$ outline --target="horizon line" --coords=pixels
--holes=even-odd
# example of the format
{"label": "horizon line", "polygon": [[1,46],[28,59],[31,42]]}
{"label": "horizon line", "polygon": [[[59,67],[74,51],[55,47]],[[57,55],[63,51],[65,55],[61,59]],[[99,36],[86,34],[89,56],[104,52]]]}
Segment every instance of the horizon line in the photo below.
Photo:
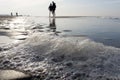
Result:
{"label": "horizon line", "polygon": [[[72,15],[68,16],[64,15],[65,16],[61,15],[63,16],[58,15],[60,16],[56,16],[56,18],[71,18],[84,17],[120,17],[120,16],[98,16],[94,15],[96,16],[92,16],[86,15],[87,16],[81,15],[82,16],[78,15]],[[38,17],[50,17],[48,16],[42,16],[38,15],[40,16],[36,15],[37,16],[33,15],[21,15],[21,14],[18,16],[25,16]],[[0,16],[12,16],[9,14],[0,14]]]}

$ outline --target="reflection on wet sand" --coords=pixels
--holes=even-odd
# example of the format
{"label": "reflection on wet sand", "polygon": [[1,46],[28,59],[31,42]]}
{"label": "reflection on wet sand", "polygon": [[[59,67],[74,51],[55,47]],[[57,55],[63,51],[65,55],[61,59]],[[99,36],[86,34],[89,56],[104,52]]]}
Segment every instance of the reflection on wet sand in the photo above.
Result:
{"label": "reflection on wet sand", "polygon": [[57,35],[58,35],[56,31],[56,22],[55,18],[49,18],[49,26],[50,30],[56,34]]}

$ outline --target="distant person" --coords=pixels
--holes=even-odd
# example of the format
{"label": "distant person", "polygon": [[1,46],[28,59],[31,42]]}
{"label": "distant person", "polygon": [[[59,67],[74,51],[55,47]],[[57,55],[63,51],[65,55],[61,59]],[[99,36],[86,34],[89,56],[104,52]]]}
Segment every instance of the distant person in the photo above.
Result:
{"label": "distant person", "polygon": [[55,17],[55,16],[56,4],[53,0],[52,2],[52,6],[53,6],[52,12],[54,19]]}
{"label": "distant person", "polygon": [[13,16],[13,13],[11,11],[11,16]]}
{"label": "distant person", "polygon": [[51,4],[50,2],[49,9],[49,17],[51,17],[50,13],[51,14],[52,13],[54,19],[55,17],[56,4],[53,0]]}
{"label": "distant person", "polygon": [[16,11],[16,16],[18,16],[18,13]]}
{"label": "distant person", "polygon": [[49,17],[51,17],[51,13],[53,8],[52,4],[50,3],[48,10],[49,8]]}

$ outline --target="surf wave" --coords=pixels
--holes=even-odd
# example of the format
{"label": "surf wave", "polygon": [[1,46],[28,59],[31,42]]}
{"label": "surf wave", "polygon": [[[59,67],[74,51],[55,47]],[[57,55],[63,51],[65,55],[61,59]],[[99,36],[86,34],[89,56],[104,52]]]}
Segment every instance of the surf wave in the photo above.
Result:
{"label": "surf wave", "polygon": [[64,37],[56,36],[50,33],[42,33],[38,32],[40,33],[35,33],[27,39],[21,44],[16,47],[13,48],[8,51],[2,52],[0,54],[0,68],[2,69],[6,69],[10,68],[11,69],[15,69],[26,72],[34,76],[39,76],[43,79],[53,79],[51,80],[58,79],[73,79],[71,80],[78,79],[90,79],[94,80],[101,79],[109,79],[111,78],[120,79],[119,77],[120,73],[120,65],[119,61],[120,53],[120,49],[118,48],[117,48],[106,46],[100,43],[97,43],[89,39],[82,37],[77,38],[69,37]]}

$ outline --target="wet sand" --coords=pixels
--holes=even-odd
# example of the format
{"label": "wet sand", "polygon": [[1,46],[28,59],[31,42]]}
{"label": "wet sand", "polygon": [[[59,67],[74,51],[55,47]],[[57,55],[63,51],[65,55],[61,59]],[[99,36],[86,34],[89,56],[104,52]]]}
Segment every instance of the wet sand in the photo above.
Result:
{"label": "wet sand", "polygon": [[12,42],[13,40],[9,38],[9,31],[10,33],[8,26],[7,25],[9,24],[8,21],[11,21],[13,17],[9,16],[0,16],[0,44],[4,44],[7,43],[7,44]]}
{"label": "wet sand", "polygon": [[14,21],[16,21],[16,17],[6,16],[0,16],[0,44],[10,44],[18,42],[24,40],[28,37],[27,34],[27,33],[23,28],[23,30],[18,28],[18,27],[22,27],[23,26],[22,23],[16,22]]}

